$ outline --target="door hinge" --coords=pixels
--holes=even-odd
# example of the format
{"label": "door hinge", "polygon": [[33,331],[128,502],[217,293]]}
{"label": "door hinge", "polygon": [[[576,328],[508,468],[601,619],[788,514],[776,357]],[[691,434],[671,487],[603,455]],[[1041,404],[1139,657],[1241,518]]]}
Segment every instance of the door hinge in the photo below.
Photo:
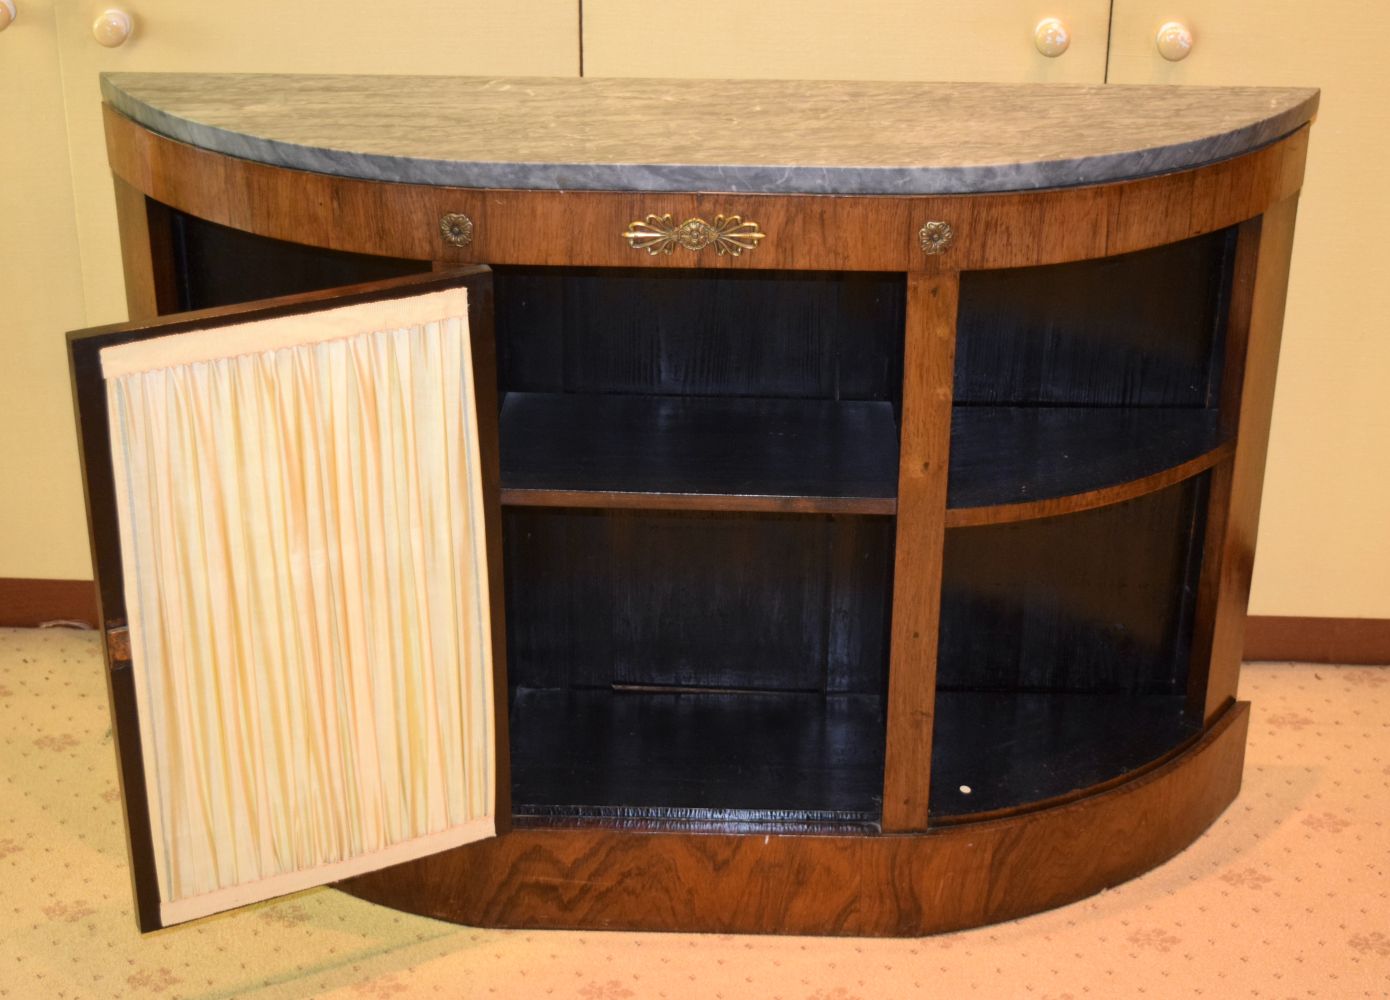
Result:
{"label": "door hinge", "polygon": [[129,631],[128,626],[120,626],[107,629],[105,635],[109,663],[112,670],[120,669],[128,667],[131,661],[131,649]]}

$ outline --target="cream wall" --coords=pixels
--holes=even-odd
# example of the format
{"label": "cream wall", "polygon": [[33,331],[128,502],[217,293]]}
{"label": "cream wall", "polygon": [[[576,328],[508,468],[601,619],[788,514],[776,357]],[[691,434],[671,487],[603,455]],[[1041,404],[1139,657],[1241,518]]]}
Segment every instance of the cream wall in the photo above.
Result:
{"label": "cream wall", "polygon": [[20,1],[18,18],[0,37],[0,148],[0,466],[4,471],[0,500],[0,576],[91,577],[82,491],[77,471],[73,409],[67,381],[63,331],[83,324],[82,284],[53,0]]}
{"label": "cream wall", "polygon": [[[703,0],[687,3],[654,3],[649,0],[584,0],[584,46],[585,76],[648,76],[938,80],[1099,83],[1103,81],[1110,0],[977,0],[860,0],[851,4],[841,0]],[[1044,17],[1060,17],[1071,31],[1071,44],[1063,56],[1049,59],[1038,52],[1033,37],[1035,26]]]}
{"label": "cream wall", "polygon": [[[1390,261],[1382,245],[1390,226],[1390,198],[1384,178],[1386,156],[1390,156],[1390,82],[1385,41],[1390,28],[1390,3],[1359,0],[1266,0],[1256,5],[1227,0],[1115,0],[1109,80],[1125,83],[1315,85],[1323,90],[1299,212],[1251,602],[1251,613],[1390,618],[1390,396],[1384,390],[1390,370]],[[1153,40],[1157,25],[1174,17],[1188,22],[1196,40],[1189,58],[1172,64],[1157,56]]]}
{"label": "cream wall", "polygon": [[[10,99],[0,103],[0,348],[0,466],[11,472],[0,495],[0,577],[76,579],[92,577],[63,338],[64,331],[126,318],[113,198],[101,127],[98,73],[105,70],[575,75],[579,59],[579,20],[576,0],[398,0],[388,5],[342,0],[245,0],[233,5],[202,0],[108,0],[16,0],[20,17],[0,35],[0,78]],[[136,33],[120,48],[102,48],[90,34],[95,13],[119,4],[136,18]]]}
{"label": "cream wall", "polygon": [[[1072,0],[1049,4],[1002,0],[972,4],[919,0],[711,0],[698,4],[660,4],[642,0],[584,0],[583,57],[585,74],[1096,81],[1127,82],[1313,84],[1325,88],[1301,213],[1252,605],[1253,613],[1390,618],[1390,532],[1383,495],[1390,482],[1390,404],[1378,389],[1390,367],[1390,270],[1377,250],[1390,210],[1376,176],[1390,111],[1390,76],[1380,63],[1390,6],[1330,0],[1311,17],[1306,3],[1289,0],[1250,5],[1224,0],[1168,5],[1149,0]],[[580,60],[579,0],[407,0],[385,7],[350,0],[283,3],[253,0],[231,7],[187,0],[139,0],[128,5],[139,21],[136,38],[120,49],[103,50],[90,39],[89,21],[99,6],[70,0],[19,0],[22,18],[0,37],[0,73],[9,93],[27,96],[0,109],[0,134],[26,139],[0,144],[1,185],[0,320],[0,462],[18,473],[0,500],[0,577],[90,577],[61,335],[65,328],[120,319],[124,311],[112,201],[100,134],[96,73],[103,69],[575,74]],[[1178,17],[1189,19],[1198,41],[1187,61],[1171,65],[1156,57],[1152,36],[1159,22]],[[1062,16],[1073,32],[1072,48],[1060,59],[1045,59],[1032,47],[1032,28],[1042,16]]]}

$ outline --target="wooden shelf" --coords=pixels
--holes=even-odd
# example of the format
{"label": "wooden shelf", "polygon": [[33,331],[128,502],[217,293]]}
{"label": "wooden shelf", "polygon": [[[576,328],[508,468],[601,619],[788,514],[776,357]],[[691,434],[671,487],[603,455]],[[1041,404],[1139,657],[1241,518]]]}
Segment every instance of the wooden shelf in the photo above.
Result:
{"label": "wooden shelf", "polygon": [[513,696],[511,716],[511,767],[514,809],[519,815],[567,820],[586,818],[616,823],[697,823],[718,819],[748,825],[876,823],[882,788],[884,729],[881,700],[872,696],[785,692],[638,693],[608,689],[520,689]]}
{"label": "wooden shelf", "polygon": [[930,810],[934,821],[989,813],[1052,800],[1123,777],[1161,758],[1198,736],[1202,726],[1185,712],[1185,696],[1050,692],[1046,693],[938,691],[936,702]]}
{"label": "wooden shelf", "polygon": [[1216,410],[1169,407],[1139,408],[958,406],[953,413],[947,527],[1009,522],[1072,512],[1124,501],[1163,488],[1213,467],[1231,453],[1230,442],[1223,441]]}
{"label": "wooden shelf", "polygon": [[896,510],[897,430],[892,407],[888,402],[510,392],[504,400],[500,421],[502,504],[533,506],[590,506],[709,510],[786,511],[892,515]]}

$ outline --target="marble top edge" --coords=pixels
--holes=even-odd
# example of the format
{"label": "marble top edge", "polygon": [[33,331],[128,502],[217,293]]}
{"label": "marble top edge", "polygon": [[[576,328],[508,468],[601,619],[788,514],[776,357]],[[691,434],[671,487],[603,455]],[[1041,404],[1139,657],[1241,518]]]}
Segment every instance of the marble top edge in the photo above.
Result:
{"label": "marble top edge", "polygon": [[750,81],[115,73],[101,75],[102,96],[117,110],[152,131],[209,151],[273,165],[359,179],[458,187],[556,190],[722,191],[743,193],[900,195],[997,193],[1110,182],[1193,168],[1239,155],[1284,137],[1312,119],[1319,99],[1317,89],[1040,84],[949,84],[828,81]]}

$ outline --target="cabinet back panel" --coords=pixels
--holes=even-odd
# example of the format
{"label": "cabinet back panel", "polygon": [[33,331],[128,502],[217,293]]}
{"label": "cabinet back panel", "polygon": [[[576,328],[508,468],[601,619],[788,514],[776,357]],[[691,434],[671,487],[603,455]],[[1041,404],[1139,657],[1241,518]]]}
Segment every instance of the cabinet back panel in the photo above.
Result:
{"label": "cabinet back panel", "polygon": [[1225,230],[1173,244],[1111,258],[1042,267],[961,273],[954,398],[958,404],[1207,406],[1215,404],[1235,230]]}
{"label": "cabinet back panel", "polygon": [[504,511],[509,671],[513,688],[607,688],[614,684],[881,694],[884,673],[892,544],[891,519],[801,515],[676,514],[663,512],[513,508]]}
{"label": "cabinet back panel", "polygon": [[513,802],[523,816],[602,816],[608,820],[661,821],[676,826],[702,821],[726,829],[733,824],[869,822],[876,818],[882,790],[884,733],[880,699],[853,695],[829,697],[805,694],[631,693],[596,690],[523,690],[513,700],[511,713]]}
{"label": "cabinet back panel", "polygon": [[495,269],[500,382],[504,391],[637,393],[681,395],[720,395],[897,401],[900,394],[905,284],[901,274],[805,272],[711,273],[700,271],[504,267]]}
{"label": "cabinet back panel", "polygon": [[428,272],[431,263],[335,251],[257,236],[172,210],[172,244],[180,311],[244,303],[266,298],[325,289]]}
{"label": "cabinet back panel", "polygon": [[942,689],[1018,691],[1094,691],[1183,694],[1185,689],[1207,488],[1205,475],[1127,502],[1080,513],[1013,524],[949,529],[945,541],[938,684]]}

